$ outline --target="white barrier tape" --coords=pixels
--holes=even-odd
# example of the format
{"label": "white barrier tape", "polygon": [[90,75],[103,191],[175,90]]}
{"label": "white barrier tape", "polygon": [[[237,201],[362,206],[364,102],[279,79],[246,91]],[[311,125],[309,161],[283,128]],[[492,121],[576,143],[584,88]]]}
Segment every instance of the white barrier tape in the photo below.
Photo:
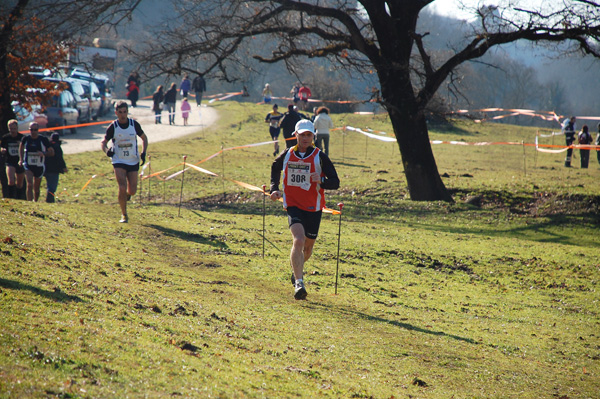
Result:
{"label": "white barrier tape", "polygon": [[565,134],[562,132],[552,132],[551,134],[543,135],[545,134],[540,134],[537,136],[545,138],[556,136],[563,135]]}
{"label": "white barrier tape", "polygon": [[348,130],[355,131],[364,135],[371,138],[386,142],[396,142],[396,138],[384,137],[366,132],[360,129],[349,126],[346,126],[345,129]]}

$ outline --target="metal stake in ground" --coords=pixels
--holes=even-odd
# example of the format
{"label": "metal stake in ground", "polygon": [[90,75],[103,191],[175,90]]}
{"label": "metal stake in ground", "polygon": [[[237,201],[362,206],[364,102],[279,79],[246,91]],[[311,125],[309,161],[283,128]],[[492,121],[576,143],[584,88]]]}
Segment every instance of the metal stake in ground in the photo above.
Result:
{"label": "metal stake in ground", "polygon": [[187,156],[185,154],[183,157],[183,158],[182,180],[181,181],[180,200],[179,205],[178,216],[180,216],[180,212],[182,200],[182,196],[184,184],[184,180],[186,163]]}
{"label": "metal stake in ground", "polygon": [[336,270],[335,287],[335,295],[337,295],[338,276],[339,266],[339,259],[340,247],[341,227],[342,211],[344,204],[342,203],[338,203],[339,211],[340,209],[338,236],[337,260]]}
{"label": "metal stake in ground", "polygon": [[[148,178],[148,203],[150,202],[151,196],[151,178]],[[151,161],[151,157],[152,156],[148,155],[148,168],[149,172],[148,173],[150,177],[152,174]]]}
{"label": "metal stake in ground", "polygon": [[224,150],[224,146],[222,143],[221,150],[222,168],[222,175],[223,193],[223,199],[224,201],[226,197],[225,188],[225,169],[224,164],[225,164],[224,160],[225,154]]}
{"label": "metal stake in ground", "polygon": [[266,185],[262,185],[263,195],[263,229],[262,236],[263,234],[262,249],[262,256],[264,259],[265,247],[265,217],[266,209],[265,211],[266,193]]}

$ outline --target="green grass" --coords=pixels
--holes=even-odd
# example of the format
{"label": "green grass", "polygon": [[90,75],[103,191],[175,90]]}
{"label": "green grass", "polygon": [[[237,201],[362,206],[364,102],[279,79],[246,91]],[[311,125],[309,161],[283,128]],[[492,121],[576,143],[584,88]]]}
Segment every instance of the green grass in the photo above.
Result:
{"label": "green grass", "polygon": [[[51,204],[6,200],[0,202],[0,398],[206,397],[453,398],[597,398],[600,391],[600,319],[598,315],[600,170],[593,154],[589,170],[562,168],[564,155],[540,154],[520,146],[433,146],[438,166],[457,203],[408,201],[398,149],[355,133],[335,131],[331,140],[331,153],[343,185],[327,197],[330,208],[344,201],[339,269],[338,294],[334,295],[339,217],[325,214],[313,256],[306,265],[308,301],[293,301],[288,257],[291,240],[281,203],[266,202],[265,258],[263,252],[263,196],[230,182],[193,171],[185,174],[182,208],[178,207],[182,179],[144,181],[141,193],[129,204],[130,224],[120,225],[115,182],[108,160],[99,152],[67,156],[70,173],[61,177],[59,203]],[[265,106],[224,102],[216,104],[221,118],[217,126],[179,140],[150,145],[153,172],[177,165],[185,154],[193,164],[225,148],[269,140]],[[228,151],[199,165],[225,177],[258,186],[269,185],[272,145]],[[537,129],[456,121],[450,126],[432,126],[431,139],[443,140],[532,142]],[[386,116],[334,115],[334,123],[391,132]],[[464,204],[465,198],[482,195],[482,207]],[[80,189],[95,174],[87,189]]]}

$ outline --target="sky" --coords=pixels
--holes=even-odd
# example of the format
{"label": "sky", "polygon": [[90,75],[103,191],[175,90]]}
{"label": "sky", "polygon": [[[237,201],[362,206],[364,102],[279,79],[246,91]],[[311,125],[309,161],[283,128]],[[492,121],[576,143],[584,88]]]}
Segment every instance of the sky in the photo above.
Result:
{"label": "sky", "polygon": [[511,4],[529,8],[536,7],[541,5],[548,6],[548,3],[552,3],[552,1],[546,0],[437,0],[428,6],[436,13],[445,16],[454,17],[460,19],[471,19],[473,15],[460,9],[462,4],[468,7],[477,8],[482,5],[501,5]]}

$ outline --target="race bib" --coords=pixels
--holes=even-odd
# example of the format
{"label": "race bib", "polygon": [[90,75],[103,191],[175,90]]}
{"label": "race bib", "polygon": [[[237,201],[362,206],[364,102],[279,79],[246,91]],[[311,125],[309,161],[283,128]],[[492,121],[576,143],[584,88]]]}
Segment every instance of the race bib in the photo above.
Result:
{"label": "race bib", "polygon": [[27,164],[31,166],[43,166],[43,157],[38,154],[39,153],[35,153],[33,154],[28,154],[27,159]]}
{"label": "race bib", "polygon": [[17,143],[8,143],[8,152],[9,156],[16,157],[14,156],[19,156],[19,144]]}
{"label": "race bib", "polygon": [[310,164],[303,162],[289,162],[287,168],[287,185],[290,186],[300,187],[302,189],[307,191],[311,188],[310,175]]}
{"label": "race bib", "polygon": [[137,156],[136,151],[134,144],[129,140],[123,140],[116,143],[116,150],[118,158],[124,160],[128,160],[132,161],[137,160]]}
{"label": "race bib", "polygon": [[278,127],[278,121],[276,120],[271,119],[270,122],[270,126],[276,128]]}

